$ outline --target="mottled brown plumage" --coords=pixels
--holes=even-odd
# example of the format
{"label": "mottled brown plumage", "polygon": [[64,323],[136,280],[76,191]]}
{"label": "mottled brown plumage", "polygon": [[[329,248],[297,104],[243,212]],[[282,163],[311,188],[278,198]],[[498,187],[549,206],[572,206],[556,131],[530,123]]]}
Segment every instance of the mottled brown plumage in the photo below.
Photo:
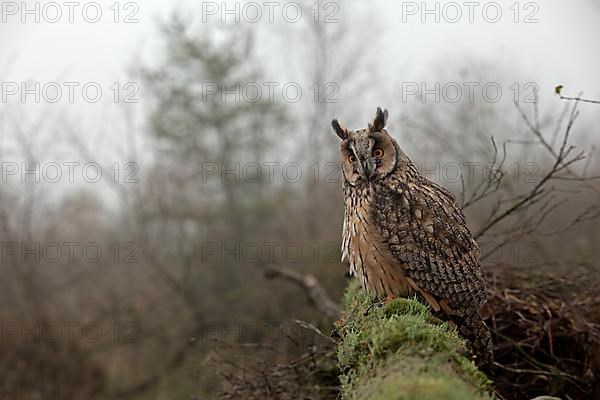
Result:
{"label": "mottled brown plumage", "polygon": [[480,315],[480,308],[486,301],[485,278],[480,266],[478,248],[467,227],[463,213],[450,192],[420,175],[413,164],[385,128],[388,113],[378,108],[376,116],[367,129],[350,131],[334,120],[331,125],[342,140],[340,149],[342,166],[345,207],[342,247],[342,259],[349,262],[351,274],[357,276],[363,287],[383,298],[404,297],[415,295],[427,302],[435,312],[446,317],[457,325],[460,333],[469,340],[478,364],[487,365],[491,360],[491,336]]}

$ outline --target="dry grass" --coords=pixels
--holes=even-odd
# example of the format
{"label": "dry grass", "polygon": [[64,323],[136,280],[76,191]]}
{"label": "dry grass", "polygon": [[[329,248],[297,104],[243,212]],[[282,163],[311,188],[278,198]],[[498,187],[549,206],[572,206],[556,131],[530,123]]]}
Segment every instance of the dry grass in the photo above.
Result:
{"label": "dry grass", "polygon": [[492,271],[493,283],[489,290],[488,314],[487,323],[493,329],[495,365],[490,375],[497,393],[502,398],[515,400],[528,399],[541,395],[557,395],[564,399],[581,399],[600,398],[600,323],[600,297],[598,293],[598,280],[593,274],[584,272],[581,268],[574,268],[567,274],[560,274],[543,271],[522,270],[505,266],[496,266]]}

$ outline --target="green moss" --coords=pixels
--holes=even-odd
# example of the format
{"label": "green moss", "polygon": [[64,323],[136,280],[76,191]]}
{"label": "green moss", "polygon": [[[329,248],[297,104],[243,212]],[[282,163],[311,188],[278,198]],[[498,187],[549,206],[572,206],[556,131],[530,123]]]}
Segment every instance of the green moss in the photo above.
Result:
{"label": "green moss", "polygon": [[383,364],[375,369],[369,378],[354,387],[350,395],[344,398],[355,399],[388,400],[398,399],[415,400],[436,400],[440,399],[451,400],[461,400],[481,398],[479,391],[467,383],[451,370],[447,370],[442,366],[444,361],[435,358],[426,360],[419,358],[404,355],[391,357]]}
{"label": "green moss", "polygon": [[464,355],[466,351],[464,342],[449,325],[432,316],[429,308],[415,299],[396,299],[384,305],[371,306],[376,300],[353,282],[346,292],[343,304],[346,314],[345,319],[337,327],[342,339],[338,348],[338,361],[341,372],[342,394],[344,399],[462,399],[489,398],[485,390],[490,381]]}

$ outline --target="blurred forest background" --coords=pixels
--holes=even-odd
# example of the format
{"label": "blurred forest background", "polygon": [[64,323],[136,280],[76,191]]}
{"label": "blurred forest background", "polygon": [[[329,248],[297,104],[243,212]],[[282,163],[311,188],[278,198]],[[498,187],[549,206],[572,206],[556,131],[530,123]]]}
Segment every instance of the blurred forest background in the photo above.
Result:
{"label": "blurred forest background", "polygon": [[[329,124],[335,117],[351,128],[365,127],[378,105],[390,110],[389,129],[424,174],[454,192],[482,249],[484,267],[499,297],[492,297],[493,310],[505,313],[495,331],[514,338],[514,348],[505,341],[496,350],[515,386],[524,385],[517,376],[532,374],[543,392],[549,386],[546,364],[509,359],[518,347],[559,363],[558,392],[571,384],[583,399],[598,378],[599,354],[590,352],[598,343],[600,233],[597,229],[600,199],[600,166],[595,154],[600,106],[552,98],[553,87],[525,86],[536,79],[469,54],[456,69],[448,69],[442,56],[435,63],[437,72],[427,88],[438,82],[497,82],[505,94],[496,102],[462,96],[458,101],[436,100],[430,94],[421,102],[421,87],[405,100],[399,87],[386,84],[396,74],[378,61],[376,41],[345,18],[351,9],[339,8],[336,23],[314,22],[275,25],[202,23],[200,15],[181,11],[158,22],[160,43],[152,63],[131,62],[130,81],[138,82],[145,109],[142,117],[121,103],[122,113],[107,126],[86,127],[84,123],[57,115],[51,106],[32,117],[25,104],[3,104],[0,156],[5,161],[25,163],[99,162],[104,178],[94,186],[80,181],[67,187],[4,176],[0,192],[1,280],[0,398],[20,399],[163,399],[216,398],[247,374],[256,380],[270,365],[288,363],[323,341],[332,329],[333,318],[316,305],[296,278],[313,276],[336,303],[349,282],[339,252],[343,208],[336,139]],[[529,308],[535,344],[518,337],[519,327],[503,325],[517,307]],[[553,323],[559,324],[555,336],[567,332],[579,352],[563,363],[559,349],[551,348]],[[69,242],[80,242],[71,261],[64,254],[57,263],[40,249],[57,242],[65,254]],[[304,90],[300,102],[286,100],[279,90],[286,82],[296,82]],[[98,153],[95,146],[118,127],[120,140],[111,152]],[[79,251],[88,242],[103,250],[101,260],[92,262]],[[264,34],[281,39],[278,49],[261,47]],[[280,82],[273,100],[269,99],[263,82]],[[248,89],[235,101],[235,84]],[[255,102],[254,90],[257,81],[263,92]],[[596,88],[567,88],[563,91],[585,90],[591,95]],[[367,10],[367,17],[375,17],[380,10]],[[557,310],[544,306],[550,297]],[[549,94],[541,101],[537,90]],[[520,92],[509,89],[517,81]]]}

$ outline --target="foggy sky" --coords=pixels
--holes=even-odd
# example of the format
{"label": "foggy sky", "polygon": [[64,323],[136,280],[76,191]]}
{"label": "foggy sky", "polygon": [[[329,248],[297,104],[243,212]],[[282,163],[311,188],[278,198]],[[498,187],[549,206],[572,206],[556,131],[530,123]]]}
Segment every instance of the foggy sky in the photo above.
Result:
{"label": "foggy sky", "polygon": [[[498,1],[503,14],[495,24],[485,20],[482,10],[486,1],[474,6],[473,23],[469,22],[468,9],[463,2],[457,2],[463,15],[455,24],[446,19],[456,18],[455,8],[447,8],[445,17],[442,10],[447,1],[439,3],[441,22],[435,22],[435,14],[421,15],[421,2],[399,2],[391,0],[376,0],[344,12],[363,36],[374,35],[372,42],[376,47],[377,61],[383,72],[377,76],[397,88],[407,81],[434,81],[449,78],[440,76],[440,71],[451,73],[460,66],[481,61],[499,67],[499,71],[510,69],[519,70],[522,77],[529,77],[539,85],[541,100],[560,102],[551,95],[555,84],[564,84],[566,93],[574,95],[583,90],[586,97],[600,98],[600,55],[598,48],[600,7],[597,2],[589,0],[572,1],[548,0],[541,2],[518,2],[519,22],[515,23],[514,1]],[[40,106],[78,118],[85,127],[105,123],[107,110],[112,108],[110,87],[115,81],[124,84],[129,81],[126,68],[143,61],[152,63],[161,44],[157,22],[166,19],[174,9],[187,10],[201,20],[202,3],[190,0],[169,2],[154,0],[138,2],[139,9],[133,17],[140,22],[129,24],[113,22],[114,12],[108,9],[113,2],[98,2],[104,14],[98,24],[83,21],[81,9],[85,1],[74,12],[75,23],[69,23],[65,14],[55,25],[43,20],[36,24],[29,15],[26,24],[19,21],[21,14],[4,16],[8,21],[1,24],[2,62],[0,66],[4,82],[38,81],[42,83],[72,81],[84,83],[97,81],[104,91],[101,103],[91,104],[77,97],[74,104],[60,103]],[[278,54],[276,59],[265,61],[267,71],[287,70],[281,75],[293,81],[293,70],[285,67],[286,39],[260,37],[258,51],[262,54]],[[144,115],[144,96],[142,87],[138,96],[140,104],[126,106],[137,115]],[[259,23],[265,32],[271,26],[264,14]],[[281,19],[281,6],[275,9],[276,24],[287,23]],[[402,15],[413,6],[420,8],[415,15]],[[530,19],[538,19],[536,23],[523,23],[531,12]],[[27,101],[27,109],[32,111],[38,106]],[[132,10],[121,9],[121,20]],[[584,105],[593,114],[598,115],[598,110]],[[436,3],[428,1],[426,6],[432,10]],[[343,97],[343,86],[340,95],[341,101],[354,101]],[[494,18],[494,9],[490,9],[487,16]],[[347,7],[348,3],[340,1],[340,8]],[[213,23],[219,16],[208,15]],[[277,79],[278,72],[267,72]]]}

